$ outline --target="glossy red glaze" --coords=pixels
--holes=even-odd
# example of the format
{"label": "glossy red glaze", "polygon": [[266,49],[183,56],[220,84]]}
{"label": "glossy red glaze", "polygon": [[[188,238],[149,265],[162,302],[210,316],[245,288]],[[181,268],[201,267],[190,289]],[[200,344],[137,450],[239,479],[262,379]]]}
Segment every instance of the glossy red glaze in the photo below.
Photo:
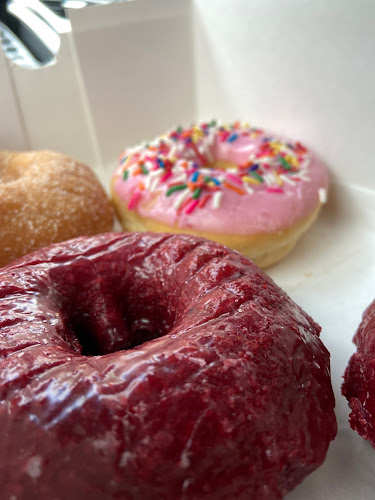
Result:
{"label": "glossy red glaze", "polygon": [[220,245],[197,237],[145,234],[111,234],[77,239],[53,246],[26,257],[0,271],[0,479],[2,500],[105,499],[167,500],[188,499],[265,499],[280,498],[323,462],[329,443],[337,433],[328,354],[318,337],[320,328],[250,261]]}
{"label": "glossy red glaze", "polygon": [[375,299],[365,311],[360,325],[354,338],[354,342],[357,346],[357,351],[351,358],[345,372],[342,390],[343,395],[347,398],[351,411],[349,419],[351,427],[359,433],[364,439],[368,439],[375,448]]}

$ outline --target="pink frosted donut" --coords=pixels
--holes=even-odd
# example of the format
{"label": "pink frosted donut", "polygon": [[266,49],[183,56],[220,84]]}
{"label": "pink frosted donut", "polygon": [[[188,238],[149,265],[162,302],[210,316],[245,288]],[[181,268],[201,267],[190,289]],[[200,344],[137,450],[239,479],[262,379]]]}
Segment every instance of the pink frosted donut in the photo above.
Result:
{"label": "pink frosted donut", "polygon": [[236,249],[255,261],[260,267],[265,267],[279,260],[291,250],[300,236],[315,220],[322,204],[326,201],[328,185],[328,173],[321,161],[298,142],[287,141],[267,134],[259,129],[237,123],[222,127],[211,121],[188,129],[179,128],[157,139],[153,143],[126,150],[120,158],[119,164],[112,178],[112,196],[120,221],[125,229],[134,231],[145,230],[194,234],[208,238]]}

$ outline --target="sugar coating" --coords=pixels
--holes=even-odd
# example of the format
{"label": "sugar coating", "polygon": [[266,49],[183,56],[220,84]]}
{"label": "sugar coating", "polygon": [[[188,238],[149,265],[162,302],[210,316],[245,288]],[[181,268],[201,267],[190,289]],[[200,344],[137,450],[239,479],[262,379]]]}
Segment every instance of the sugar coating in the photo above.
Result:
{"label": "sugar coating", "polygon": [[89,167],[62,154],[46,151],[27,153],[0,152],[0,266],[5,264],[24,254],[49,244],[81,235],[88,235],[111,230],[113,218],[111,205],[99,182]]}

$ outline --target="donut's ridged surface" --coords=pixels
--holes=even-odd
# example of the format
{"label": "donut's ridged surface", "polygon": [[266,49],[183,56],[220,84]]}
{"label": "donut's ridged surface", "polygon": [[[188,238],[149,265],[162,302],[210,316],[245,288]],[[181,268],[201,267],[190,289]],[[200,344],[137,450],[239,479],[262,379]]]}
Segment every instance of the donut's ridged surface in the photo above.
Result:
{"label": "donut's ridged surface", "polygon": [[81,235],[90,235],[112,230],[113,214],[110,202],[94,173],[85,165],[59,153],[44,151],[21,153],[2,151],[0,155],[0,266],[3,266],[15,259],[30,252],[54,242],[58,242]]}
{"label": "donut's ridged surface", "polygon": [[[328,353],[319,339],[319,327],[252,263],[235,252],[206,240],[189,236],[144,233],[105,235],[78,239],[45,249],[18,261],[0,272],[0,461],[0,481],[3,500],[17,496],[17,500],[92,499],[176,500],[181,499],[272,499],[281,497],[324,461],[329,442],[335,437],[336,429]],[[161,336],[137,346],[143,339]]]}
{"label": "donut's ridged surface", "polygon": [[347,398],[351,411],[349,420],[351,427],[359,433],[364,439],[368,439],[375,448],[375,301],[370,305],[364,312],[362,321],[353,340],[357,346],[357,351],[351,358],[345,372],[342,390],[343,395]]}

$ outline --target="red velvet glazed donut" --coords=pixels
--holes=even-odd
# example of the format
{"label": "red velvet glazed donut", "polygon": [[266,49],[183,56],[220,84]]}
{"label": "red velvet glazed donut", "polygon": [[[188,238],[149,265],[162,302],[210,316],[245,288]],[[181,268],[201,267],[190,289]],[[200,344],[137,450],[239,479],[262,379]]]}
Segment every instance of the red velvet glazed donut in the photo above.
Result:
{"label": "red velvet glazed donut", "polygon": [[351,411],[349,420],[351,427],[359,433],[364,439],[368,439],[375,448],[375,299],[364,312],[363,317],[355,336],[354,341],[357,346],[357,352],[353,354],[346,369],[342,389],[343,395],[347,398]]}
{"label": "red velvet glazed donut", "polygon": [[249,260],[218,244],[192,236],[137,233],[83,237],[38,251],[4,268],[0,273],[0,326],[1,348],[0,381],[0,479],[2,500],[108,499],[165,500],[188,499],[272,499],[281,497],[324,461],[328,445],[336,433],[333,396],[330,379],[329,355],[319,339],[319,327]]}

